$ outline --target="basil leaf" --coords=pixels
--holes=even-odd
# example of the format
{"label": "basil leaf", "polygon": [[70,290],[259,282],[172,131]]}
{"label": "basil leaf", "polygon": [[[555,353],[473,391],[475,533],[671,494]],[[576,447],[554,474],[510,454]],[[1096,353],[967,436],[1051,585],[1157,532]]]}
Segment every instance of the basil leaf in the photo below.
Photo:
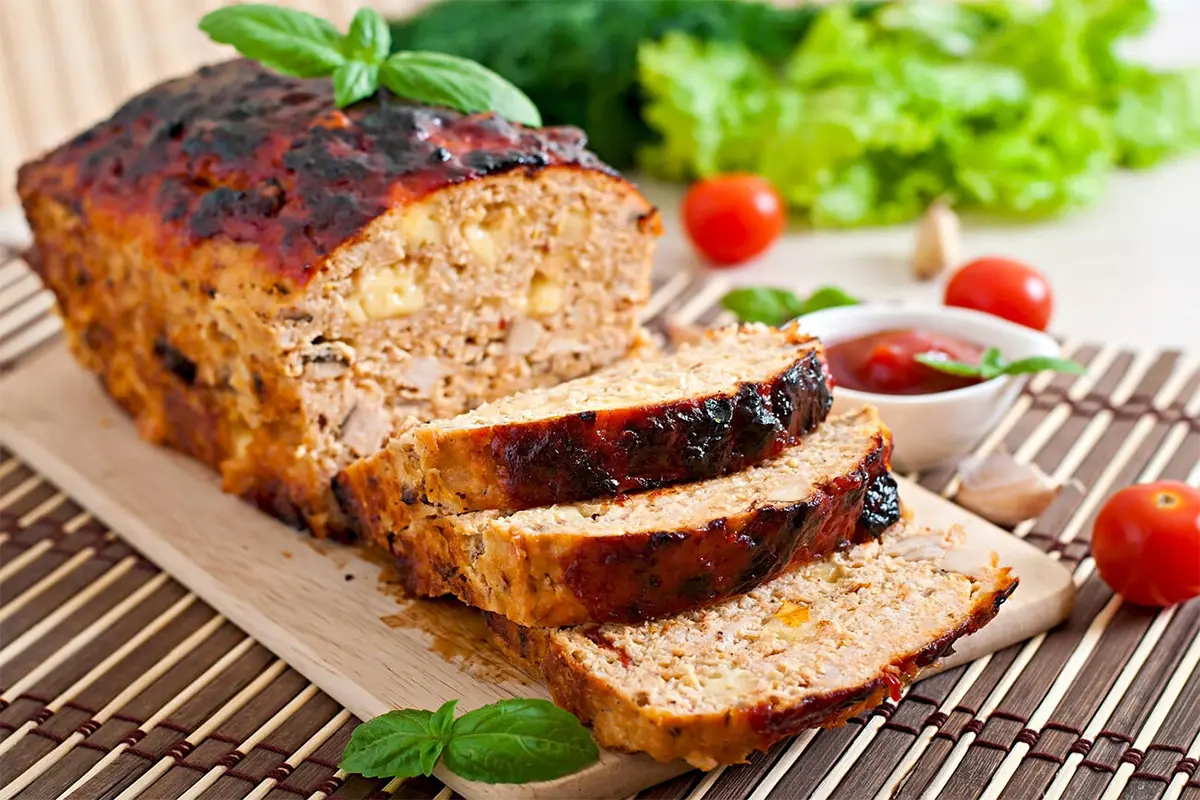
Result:
{"label": "basil leaf", "polygon": [[988,347],[982,355],[980,365],[980,374],[985,379],[990,379],[997,376],[1002,373],[1004,366],[999,349],[994,347]]}
{"label": "basil leaf", "polygon": [[353,732],[344,750],[340,765],[341,769],[368,777],[389,777],[406,778],[418,775],[430,775],[445,747],[445,742],[436,736],[431,726],[433,715],[430,711],[409,709],[389,712],[359,725]]}
{"label": "basil leaf", "polygon": [[859,304],[859,300],[851,296],[839,288],[826,286],[818,289],[804,301],[799,315],[807,314],[824,309]]}
{"label": "basil leaf", "polygon": [[1003,366],[999,374],[1011,375],[1033,373],[1044,371],[1053,371],[1062,373],[1079,375],[1086,372],[1086,368],[1075,360],[1043,356],[1034,356],[1016,361]]}
{"label": "basil leaf", "polygon": [[916,354],[913,359],[924,365],[941,372],[964,377],[981,377],[981,367],[977,365],[949,360],[945,355],[936,351]]}
{"label": "basil leaf", "polygon": [[509,120],[535,127],[542,125],[540,114],[531,100],[516,87],[497,74],[473,61],[441,53],[414,51],[394,53],[383,65],[380,77],[383,84],[396,95],[418,102],[444,106],[468,113],[492,111]]}
{"label": "basil leaf", "polygon": [[948,360],[943,354],[934,351],[918,354],[913,358],[918,362],[936,370],[950,374],[966,377],[978,377],[988,380],[1001,375],[1025,374],[1046,371],[1052,371],[1073,374],[1083,374],[1087,368],[1073,360],[1042,356],[1035,356],[1004,364],[998,348],[988,348],[982,356],[980,366]]}
{"label": "basil leaf", "polygon": [[720,302],[724,308],[734,313],[740,322],[755,322],[778,326],[800,315],[804,309],[804,302],[792,292],[786,290],[767,287],[744,287],[727,292]]}
{"label": "basil leaf", "polygon": [[341,51],[342,36],[330,22],[305,12],[261,4],[246,4],[225,7],[210,12],[201,19],[199,26],[213,41],[235,47],[239,53],[283,74],[306,78],[326,76],[346,60]]}
{"label": "basil leaf", "polygon": [[453,725],[455,720],[454,713],[458,700],[449,700],[433,714],[430,723],[430,729],[436,737],[445,742],[451,738]]}
{"label": "basil leaf", "polygon": [[797,317],[823,309],[856,304],[860,301],[838,288],[826,286],[818,289],[805,300],[787,290],[769,287],[743,287],[727,293],[721,301],[724,308],[733,312],[741,322],[756,322],[777,326]]}
{"label": "basil leaf", "polygon": [[335,95],[335,102],[338,108],[342,108],[371,96],[378,88],[379,66],[358,61],[349,61],[336,68],[333,74],[333,83]]}
{"label": "basil leaf", "polygon": [[362,7],[355,15],[343,44],[344,52],[347,58],[377,65],[386,60],[391,44],[391,35],[389,27],[381,15],[369,7]]}
{"label": "basil leaf", "polygon": [[452,736],[444,754],[446,767],[462,778],[488,783],[520,783],[549,780],[574,772],[598,760],[599,751],[590,733],[574,716],[545,700],[515,699],[501,701],[465,714],[454,722]]}

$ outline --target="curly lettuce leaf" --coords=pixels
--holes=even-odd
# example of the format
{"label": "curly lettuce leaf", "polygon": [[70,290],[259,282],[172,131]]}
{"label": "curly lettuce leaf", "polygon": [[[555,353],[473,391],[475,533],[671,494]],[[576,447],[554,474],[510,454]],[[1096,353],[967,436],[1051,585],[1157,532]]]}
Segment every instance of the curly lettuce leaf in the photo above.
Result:
{"label": "curly lettuce leaf", "polygon": [[664,177],[680,181],[691,175],[706,176],[717,172],[752,168],[760,129],[768,125],[773,102],[773,77],[769,68],[741,44],[717,41],[706,42],[678,33],[669,33],[656,45],[642,47],[639,57],[639,75],[644,90],[661,101],[645,107],[642,115],[647,123],[664,134],[660,143],[643,149],[639,156],[643,167]]}
{"label": "curly lettuce leaf", "polygon": [[679,34],[639,47],[639,78],[647,100],[644,117],[661,142],[640,152],[642,167],[673,180],[750,168],[773,180],[790,205],[818,226],[839,227],[894,223],[914,219],[937,197],[952,196],[961,206],[1020,217],[1053,215],[1091,203],[1103,192],[1108,174],[1118,165],[1143,167],[1200,146],[1200,79],[1195,72],[1164,72],[1126,62],[1116,49],[1121,39],[1145,30],[1153,15],[1148,0],[1054,0],[1044,10],[1019,0],[995,0],[967,5],[913,0],[889,3],[866,15],[836,4],[822,11],[788,58],[770,61],[738,43],[707,43]]}
{"label": "curly lettuce leaf", "polygon": [[1151,166],[1165,159],[1200,147],[1200,70],[1175,73],[1158,73],[1148,70],[1135,70],[1125,77],[1126,89],[1117,96],[1111,116],[1117,151],[1117,158],[1122,165],[1139,168]]}

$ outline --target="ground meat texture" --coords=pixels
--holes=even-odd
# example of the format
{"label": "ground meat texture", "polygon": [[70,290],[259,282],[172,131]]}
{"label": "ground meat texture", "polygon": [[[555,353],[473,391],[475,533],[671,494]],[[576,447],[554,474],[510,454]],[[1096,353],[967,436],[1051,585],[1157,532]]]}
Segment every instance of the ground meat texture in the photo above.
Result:
{"label": "ground meat texture", "polygon": [[555,701],[591,726],[599,745],[628,752],[644,752],[665,763],[680,758],[701,769],[742,762],[750,755],[806,728],[836,726],[892,696],[950,649],[954,642],[988,624],[1017,585],[1014,575],[988,560],[966,567],[958,560],[977,561],[961,550],[962,531],[941,532],[903,522],[852,549],[800,567],[733,599],[651,622],[592,625],[556,629],[523,627],[495,613],[487,617],[499,644],[518,662],[543,676]]}
{"label": "ground meat texture", "polygon": [[556,626],[610,621],[637,622],[707,605],[750,590],[791,568],[876,537],[862,521],[868,489],[887,474],[892,441],[875,411],[870,409],[830,419],[809,437],[755,467],[707,481],[594,502],[523,510],[505,516],[492,511],[415,518],[390,539],[413,591],[429,596],[451,593],[467,603],[507,617],[523,625]]}
{"label": "ground meat texture", "polygon": [[734,326],[709,332],[702,340],[673,352],[626,360],[579,379],[510,396],[451,419],[432,421],[404,432],[375,455],[354,463],[339,477],[351,513],[361,517],[364,532],[376,540],[403,527],[405,519],[430,513],[461,513],[485,510],[510,512],[706,480],[758,464],[815,430],[828,415],[833,399],[819,342],[792,325],[780,330],[760,325]]}
{"label": "ground meat texture", "polygon": [[329,479],[343,466],[375,451],[410,420],[452,416],[496,397],[577,377],[624,357],[641,339],[636,317],[649,292],[649,268],[660,220],[635,189],[586,151],[582,134],[570,128],[528,129],[487,114],[470,116],[383,96],[337,111],[328,80],[291,79],[238,59],[159,85],[130,101],[108,119],[20,170],[18,189],[35,238],[33,264],[59,300],[70,347],[151,440],[176,447],[219,469],[225,487],[298,527],[345,537],[351,526],[334,501]]}

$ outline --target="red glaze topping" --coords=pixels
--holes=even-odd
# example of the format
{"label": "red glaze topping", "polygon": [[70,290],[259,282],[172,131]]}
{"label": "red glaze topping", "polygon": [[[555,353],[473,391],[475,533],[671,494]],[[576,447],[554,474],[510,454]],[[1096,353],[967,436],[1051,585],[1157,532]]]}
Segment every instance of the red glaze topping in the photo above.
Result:
{"label": "red glaze topping", "polygon": [[809,562],[877,536],[900,518],[895,482],[886,468],[892,447],[882,437],[856,470],[817,488],[806,501],[761,507],[741,517],[715,519],[702,531],[647,532],[610,537],[563,558],[565,583],[598,621],[634,622],[665,616],[745,592],[783,572],[790,565]]}
{"label": "red glaze topping", "polygon": [[895,702],[899,702],[902,696],[903,682],[897,676],[890,672],[884,672],[881,677],[884,683],[887,688],[890,699]]}
{"label": "red glaze topping", "polygon": [[488,443],[501,470],[498,477],[513,507],[524,508],[562,503],[701,480],[740,470],[772,457],[801,436],[812,432],[827,417],[833,398],[825,378],[824,364],[818,352],[810,352],[786,370],[761,383],[742,383],[737,393],[625,410],[587,412],[535,423],[481,429],[477,435]]}
{"label": "red glaze topping", "polygon": [[257,246],[264,268],[296,286],[306,285],[326,255],[386,210],[411,203],[443,187],[518,168],[532,171],[563,164],[615,174],[586,150],[584,134],[573,128],[528,129],[490,114],[469,115],[413,103],[384,94],[342,110],[336,109],[329,79],[306,80],[274,74],[252,61],[236,60],[202,68],[193,75],[163,83],[132,99],[109,118],[19,172],[20,195],[49,194],[84,215],[97,212],[155,217],[164,252],[173,241],[185,245],[219,236]]}
{"label": "red glaze topping", "polygon": [[914,330],[889,330],[826,346],[826,356],[836,385],[849,389],[891,395],[913,395],[934,393],[966,387],[981,382],[978,378],[955,376],[931,368],[915,360],[917,354],[931,352],[940,353],[949,360],[978,364],[984,349],[975,344],[946,335]]}

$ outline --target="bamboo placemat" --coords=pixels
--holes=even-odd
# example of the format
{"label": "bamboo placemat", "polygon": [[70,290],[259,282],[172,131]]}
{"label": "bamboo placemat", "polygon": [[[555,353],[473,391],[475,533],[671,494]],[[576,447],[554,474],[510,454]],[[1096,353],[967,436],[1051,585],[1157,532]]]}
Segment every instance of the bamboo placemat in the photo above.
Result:
{"label": "bamboo placemat", "polygon": [[[647,798],[708,800],[777,797],[868,798],[877,796],[963,798],[1200,798],[1200,600],[1157,613],[1121,603],[1096,576],[1086,543],[1097,505],[1118,486],[1163,477],[1200,483],[1200,367],[1190,357],[1068,342],[1065,349],[1090,367],[1083,377],[1039,376],[980,450],[1003,446],[1064,480],[1077,480],[1037,523],[1014,531],[1072,566],[1078,590],[1077,608],[1068,623],[1052,632],[917,684],[899,703],[889,702],[840,729],[807,733],[743,764],[706,774],[690,773],[642,794]],[[390,783],[343,776],[335,763],[356,721],[327,696],[135,552],[82,507],[0,447],[0,798],[333,797],[450,797],[432,779]],[[47,295],[12,248],[0,256],[0,371],[42,346],[60,346]],[[657,280],[647,321],[710,324],[723,320],[716,302],[728,286],[722,281],[683,273]],[[946,471],[919,476],[928,488],[952,494],[955,476]]]}

